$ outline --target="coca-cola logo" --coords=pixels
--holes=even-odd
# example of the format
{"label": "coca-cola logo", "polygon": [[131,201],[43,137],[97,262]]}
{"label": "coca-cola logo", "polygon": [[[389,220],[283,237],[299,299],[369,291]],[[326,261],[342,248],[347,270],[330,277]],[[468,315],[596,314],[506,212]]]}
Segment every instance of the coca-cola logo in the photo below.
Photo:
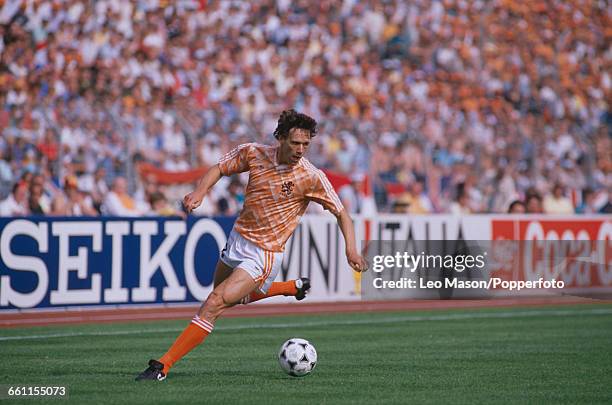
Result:
{"label": "coca-cola logo", "polygon": [[507,260],[495,260],[500,265],[494,270],[516,279],[535,280],[541,277],[548,280],[559,280],[565,282],[566,287],[575,287],[612,286],[612,222],[605,220],[571,221],[565,220],[513,220],[511,221],[493,221],[493,232],[494,246],[499,243],[514,245],[514,249],[495,249],[504,252],[512,251],[512,257],[499,257]]}

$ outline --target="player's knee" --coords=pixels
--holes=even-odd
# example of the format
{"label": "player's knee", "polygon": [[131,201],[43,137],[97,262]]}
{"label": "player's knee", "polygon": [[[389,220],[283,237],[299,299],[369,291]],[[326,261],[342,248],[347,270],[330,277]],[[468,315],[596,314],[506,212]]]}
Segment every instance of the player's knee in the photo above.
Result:
{"label": "player's knee", "polygon": [[222,307],[223,302],[222,295],[214,291],[208,296],[208,297],[205,303],[205,308],[212,310],[218,309]]}
{"label": "player's knee", "polygon": [[222,310],[228,306],[228,304],[224,298],[223,294],[213,291],[209,296],[204,304],[202,312],[215,316],[219,314]]}

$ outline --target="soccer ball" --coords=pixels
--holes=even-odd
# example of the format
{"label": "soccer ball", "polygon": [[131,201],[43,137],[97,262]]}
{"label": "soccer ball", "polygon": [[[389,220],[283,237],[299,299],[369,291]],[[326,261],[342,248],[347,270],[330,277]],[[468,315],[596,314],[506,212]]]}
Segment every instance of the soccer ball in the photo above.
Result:
{"label": "soccer ball", "polygon": [[313,345],[305,339],[297,338],[293,338],[286,341],[279,350],[278,359],[281,369],[292,376],[304,376],[310,373],[315,368],[317,361],[317,353]]}

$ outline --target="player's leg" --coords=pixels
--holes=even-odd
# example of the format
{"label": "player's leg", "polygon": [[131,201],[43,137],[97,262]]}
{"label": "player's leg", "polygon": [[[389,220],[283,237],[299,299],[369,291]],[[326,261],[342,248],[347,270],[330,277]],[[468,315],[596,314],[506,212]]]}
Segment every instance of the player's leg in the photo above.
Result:
{"label": "player's leg", "polygon": [[232,274],[234,268],[226,264],[220,259],[217,263],[214,274],[214,281],[213,279],[214,284],[213,284],[215,288],[218,286]]}
{"label": "player's leg", "polygon": [[256,290],[251,293],[240,302],[246,304],[250,303],[274,296],[294,296],[298,301],[304,299],[311,286],[309,278],[304,277],[297,279],[290,280],[283,282],[273,282],[267,292],[264,293],[260,291]]}
{"label": "player's leg", "polygon": [[265,252],[271,263],[271,268],[269,272],[262,277],[261,282],[257,289],[252,292],[241,301],[244,304],[275,296],[293,296],[298,300],[303,300],[310,288],[310,280],[305,277],[294,280],[290,280],[283,282],[272,282],[281,270],[283,255],[282,253]]}
{"label": "player's leg", "polygon": [[138,376],[136,380],[147,379],[163,380],[172,366],[179,360],[196,347],[212,332],[216,320],[224,310],[236,304],[256,288],[258,284],[249,273],[237,267],[224,281],[217,286],[202,305],[198,313],[165,354],[158,360],[150,360],[149,368]]}
{"label": "player's leg", "polygon": [[222,282],[219,286],[215,288],[201,307],[198,313],[199,318],[213,324],[224,310],[239,303],[244,297],[248,295],[257,288],[258,282],[246,271],[240,268],[236,268],[227,279]]}
{"label": "player's leg", "polygon": [[[294,295],[299,299],[304,296],[310,285],[301,279],[296,287],[296,281],[281,283],[275,289],[271,289],[272,280],[277,276],[282,260],[282,253],[276,254],[262,250],[233,231],[222,253],[215,272],[215,287],[190,324],[177,339],[165,355],[158,360],[150,360],[148,369],[136,379],[164,379],[169,369],[181,358],[202,342],[214,328],[214,323],[222,311],[246,298],[258,288],[263,295],[273,294]],[[232,271],[233,266],[237,269]]]}

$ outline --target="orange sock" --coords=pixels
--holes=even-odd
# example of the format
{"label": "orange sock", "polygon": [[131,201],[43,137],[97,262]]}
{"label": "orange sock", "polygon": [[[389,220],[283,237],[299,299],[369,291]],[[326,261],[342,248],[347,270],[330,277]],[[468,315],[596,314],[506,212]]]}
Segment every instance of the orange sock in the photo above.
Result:
{"label": "orange sock", "polygon": [[164,364],[163,372],[167,375],[169,370],[174,364],[202,342],[214,328],[213,324],[203,319],[201,319],[196,315],[170,348],[158,361]]}
{"label": "orange sock", "polygon": [[243,298],[243,303],[245,304],[263,299],[274,296],[282,295],[287,296],[295,296],[297,293],[297,289],[295,285],[295,280],[290,280],[283,282],[273,282],[266,294],[254,291],[247,297]]}

